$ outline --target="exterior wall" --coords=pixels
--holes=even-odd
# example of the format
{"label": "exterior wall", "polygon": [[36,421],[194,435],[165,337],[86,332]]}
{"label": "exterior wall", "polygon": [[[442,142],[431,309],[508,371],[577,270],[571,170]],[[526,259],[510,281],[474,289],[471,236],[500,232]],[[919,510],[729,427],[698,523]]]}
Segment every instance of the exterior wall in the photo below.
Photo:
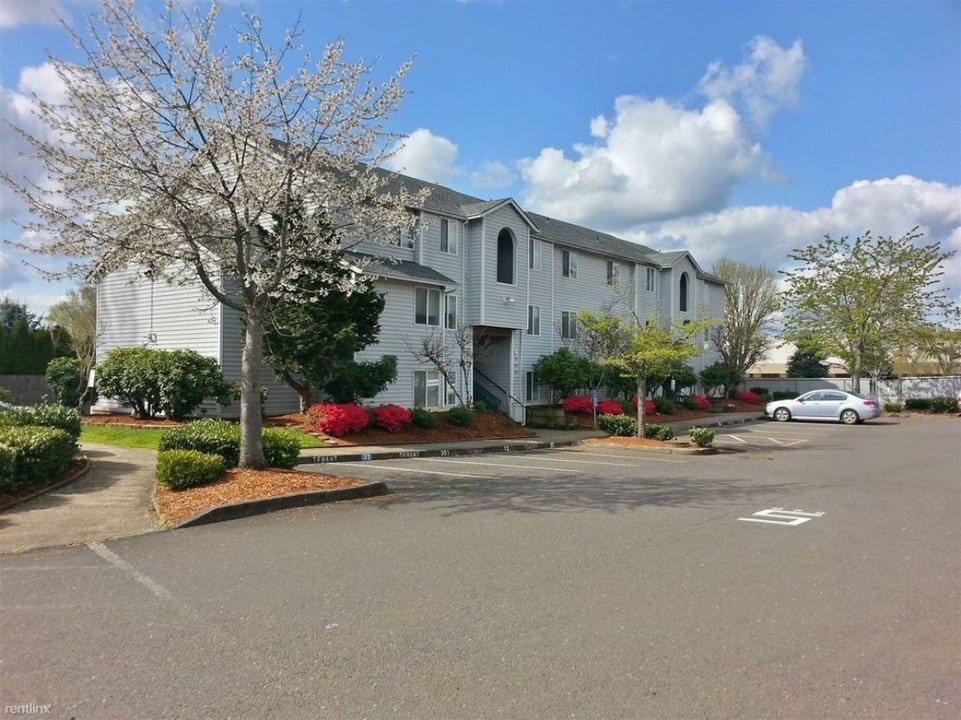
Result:
{"label": "exterior wall", "polygon": [[[529,225],[511,207],[505,206],[485,217],[482,254],[483,313],[479,323],[490,326],[515,329],[525,329],[527,322],[527,307],[524,301],[527,286]],[[514,237],[514,284],[497,283],[497,236],[503,228],[509,229]]]}
{"label": "exterior wall", "polygon": [[482,324],[484,295],[484,237],[486,222],[482,220],[476,220],[467,224],[465,228],[465,238],[463,255],[465,263],[462,275],[464,294],[464,322],[473,325]]}
{"label": "exterior wall", "polygon": [[[939,376],[937,377],[906,377],[874,382],[868,378],[862,378],[860,392],[877,398],[881,402],[903,402],[909,398],[957,397],[961,390],[961,376]],[[855,391],[853,379],[848,378],[750,378],[746,381],[745,386],[764,388],[773,392],[778,391],[802,393],[821,388],[834,388],[850,391]]]}
{"label": "exterior wall", "polygon": [[[110,349],[125,347],[146,347],[165,350],[190,349],[219,362],[229,383],[240,380],[242,341],[242,326],[238,314],[216,302],[198,282],[185,285],[173,285],[159,279],[151,282],[137,268],[128,268],[105,277],[97,289],[97,359],[102,360]],[[299,407],[296,394],[287,386],[277,381],[269,369],[264,369],[262,381],[267,391],[267,411],[269,415],[296,411]],[[239,403],[234,403],[224,409],[212,402],[204,402],[197,411],[213,416],[239,417]],[[103,397],[94,408],[101,410],[120,410],[120,405]]]}
{"label": "exterior wall", "polygon": [[[359,362],[377,360],[386,355],[397,356],[397,379],[380,394],[369,400],[367,404],[376,405],[392,403],[406,407],[414,407],[414,385],[413,374],[415,370],[434,370],[433,366],[423,360],[416,358],[412,349],[416,349],[424,338],[433,331],[442,334],[454,358],[458,351],[453,332],[443,327],[443,298],[442,300],[441,327],[418,325],[414,323],[414,296],[416,287],[437,287],[396,281],[380,280],[375,283],[377,290],[385,295],[385,307],[380,319],[381,331],[378,342],[355,354],[355,360]],[[464,392],[461,378],[457,376],[456,383],[459,391]],[[442,387],[441,398],[443,407],[446,393]]]}

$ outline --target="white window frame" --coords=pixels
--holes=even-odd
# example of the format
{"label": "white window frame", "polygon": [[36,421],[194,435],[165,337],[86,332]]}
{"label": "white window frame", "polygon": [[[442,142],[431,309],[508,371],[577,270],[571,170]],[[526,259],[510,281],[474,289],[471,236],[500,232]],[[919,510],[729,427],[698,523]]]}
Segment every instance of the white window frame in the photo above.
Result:
{"label": "white window frame", "polygon": [[577,255],[574,251],[566,250],[567,249],[561,251],[562,256],[561,261],[561,276],[573,279],[577,279]]}
{"label": "white window frame", "polygon": [[458,317],[458,297],[453,294],[445,294],[445,311],[444,315],[445,319],[445,329],[457,329]]}
{"label": "white window frame", "polygon": [[646,290],[650,292],[656,292],[656,277],[657,277],[655,268],[647,267],[646,270]]}
{"label": "white window frame", "polygon": [[536,381],[534,371],[526,371],[525,378],[525,402],[534,403],[538,403],[543,401],[543,395],[541,386]]}
{"label": "white window frame", "polygon": [[619,267],[618,263],[612,260],[607,260],[607,276],[606,283],[608,286],[612,286],[618,283],[619,275]]}
{"label": "white window frame", "polygon": [[452,220],[442,218],[440,221],[440,251],[447,254],[455,255],[458,253],[457,232],[457,224]]}
{"label": "white window frame", "polygon": [[529,240],[529,269],[539,271],[542,269],[542,252],[541,243],[538,239],[531,237]]}
{"label": "white window frame", "polygon": [[[414,324],[436,327],[440,327],[440,301],[441,291],[435,288],[419,287],[414,287]],[[418,320],[418,299],[423,292],[424,297],[425,309],[424,314],[425,320],[422,322]],[[435,313],[433,317],[434,322],[431,322],[431,297],[436,298]]]}
{"label": "white window frame", "polygon": [[574,312],[566,311],[562,311],[561,316],[561,338],[567,340],[572,340],[576,338],[576,318]]}
{"label": "white window frame", "polygon": [[526,335],[536,336],[540,336],[540,306],[532,305],[528,305],[528,323],[526,331]]}
{"label": "white window frame", "polygon": [[[412,407],[433,408],[441,408],[441,377],[439,371],[435,370],[414,370],[412,386],[413,402]],[[418,398],[418,384],[423,386],[423,398]],[[436,397],[436,403],[431,405],[431,398],[432,390]],[[423,383],[418,382],[418,376],[423,376]],[[423,403],[418,401],[423,399]]]}

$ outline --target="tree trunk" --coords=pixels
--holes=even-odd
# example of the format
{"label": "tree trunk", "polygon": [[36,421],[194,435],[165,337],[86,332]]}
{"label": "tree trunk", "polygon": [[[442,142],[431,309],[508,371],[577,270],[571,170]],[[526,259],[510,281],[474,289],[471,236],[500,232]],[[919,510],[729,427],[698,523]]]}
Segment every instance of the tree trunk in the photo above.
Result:
{"label": "tree trunk", "polygon": [[637,408],[637,430],[636,437],[641,438],[645,437],[645,412],[646,390],[646,382],[645,378],[640,377],[636,379],[636,394],[638,399]]}
{"label": "tree trunk", "polygon": [[262,414],[260,388],[260,376],[263,354],[264,307],[262,303],[251,303],[246,310],[246,328],[242,358],[241,375],[240,421],[241,437],[239,468],[262,469],[265,465],[262,440]]}
{"label": "tree trunk", "polygon": [[294,378],[289,371],[285,369],[282,372],[284,382],[292,389],[296,392],[299,398],[300,411],[303,413],[307,411],[311,403],[312,398],[311,387],[309,383],[305,382],[301,382]]}

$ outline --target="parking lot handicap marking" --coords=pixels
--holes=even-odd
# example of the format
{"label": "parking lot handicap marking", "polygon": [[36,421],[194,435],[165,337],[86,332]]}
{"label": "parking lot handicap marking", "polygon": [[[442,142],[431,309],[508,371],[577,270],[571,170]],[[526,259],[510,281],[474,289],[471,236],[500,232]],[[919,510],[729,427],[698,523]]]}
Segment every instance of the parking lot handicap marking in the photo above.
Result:
{"label": "parking lot handicap marking", "polygon": [[823,512],[817,512],[811,513],[800,510],[787,511],[782,508],[777,507],[759,511],[755,513],[750,517],[741,517],[737,519],[741,521],[765,523],[792,526],[797,526],[816,518],[822,517],[825,513]]}

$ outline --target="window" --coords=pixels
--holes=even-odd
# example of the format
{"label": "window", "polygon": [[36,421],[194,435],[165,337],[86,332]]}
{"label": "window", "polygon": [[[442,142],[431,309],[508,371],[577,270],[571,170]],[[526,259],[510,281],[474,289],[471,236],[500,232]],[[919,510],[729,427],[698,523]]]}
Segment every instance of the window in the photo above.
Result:
{"label": "window", "polygon": [[445,253],[453,254],[457,254],[457,226],[453,221],[446,219],[440,219],[440,250]]}
{"label": "window", "polygon": [[577,278],[577,254],[567,250],[562,250],[562,276],[572,278]]}
{"label": "window", "polygon": [[561,335],[562,339],[574,339],[576,335],[576,321],[574,313],[565,311],[561,313]]}
{"label": "window", "polygon": [[440,375],[438,371],[434,370],[414,370],[414,407],[435,408],[440,406]]}
{"label": "window", "polygon": [[684,272],[680,275],[679,294],[679,310],[685,313],[688,309],[688,274]]}
{"label": "window", "polygon": [[438,326],[440,325],[440,290],[435,289],[421,288],[419,287],[415,289],[415,324]]}
{"label": "window", "polygon": [[656,272],[655,268],[648,267],[646,270],[646,290],[650,292],[656,292]]}
{"label": "window", "polygon": [[541,256],[542,251],[540,241],[534,238],[529,238],[529,268],[535,270],[541,270],[542,265]]}
{"label": "window", "polygon": [[448,383],[446,385],[446,404],[449,406],[454,406],[458,404],[457,395],[456,390],[452,384]]}
{"label": "window", "polygon": [[497,282],[507,284],[514,284],[514,240],[513,236],[509,230],[505,228],[500,231],[497,238],[497,249],[496,276]]}
{"label": "window", "polygon": [[608,260],[607,263],[607,270],[606,281],[607,285],[612,286],[618,282],[619,272],[619,268],[616,262]]}
{"label": "window", "polygon": [[541,402],[542,399],[540,386],[536,383],[536,379],[533,371],[526,371],[525,400],[527,402]]}
{"label": "window", "polygon": [[528,317],[527,334],[530,335],[536,336],[540,335],[540,306],[528,306]]}
{"label": "window", "polygon": [[414,219],[413,225],[408,225],[397,229],[392,237],[388,238],[389,244],[397,247],[410,248],[415,248],[415,238],[418,236],[420,228],[420,219],[418,217]]}
{"label": "window", "polygon": [[456,329],[458,321],[458,314],[457,312],[458,300],[456,295],[451,294],[449,295],[445,295],[445,327],[448,329]]}

